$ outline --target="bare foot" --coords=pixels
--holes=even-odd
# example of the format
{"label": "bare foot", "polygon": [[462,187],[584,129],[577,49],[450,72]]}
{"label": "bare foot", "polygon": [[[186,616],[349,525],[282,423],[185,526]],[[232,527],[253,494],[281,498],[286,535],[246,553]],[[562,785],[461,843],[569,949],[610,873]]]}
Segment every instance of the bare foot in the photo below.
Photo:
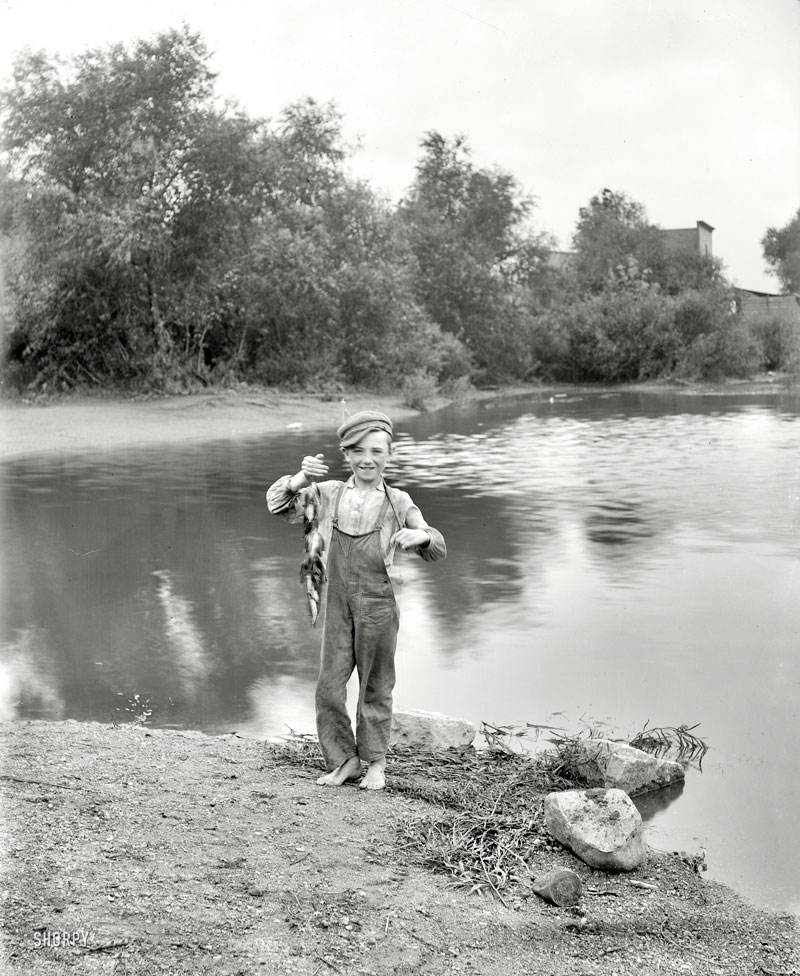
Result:
{"label": "bare foot", "polygon": [[357,756],[353,756],[347,760],[334,770],[320,777],[316,781],[318,785],[329,786],[340,786],[349,780],[358,779],[361,774],[361,763]]}
{"label": "bare foot", "polygon": [[385,787],[385,777],[386,759],[384,758],[370,763],[366,772],[359,785],[361,789],[380,790]]}

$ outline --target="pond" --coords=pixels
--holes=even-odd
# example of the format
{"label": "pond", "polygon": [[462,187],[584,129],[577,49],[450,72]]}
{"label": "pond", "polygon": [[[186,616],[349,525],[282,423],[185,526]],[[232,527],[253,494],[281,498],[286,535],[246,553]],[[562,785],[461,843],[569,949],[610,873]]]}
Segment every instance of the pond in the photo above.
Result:
{"label": "pond", "polygon": [[[546,394],[453,407],[403,424],[389,481],[407,490],[448,541],[448,560],[433,564],[402,556],[396,707],[429,709],[497,725],[528,722],[578,733],[595,727],[626,738],[649,726],[693,725],[709,747],[701,768],[691,765],[683,790],[663,791],[642,804],[652,847],[706,853],[709,873],[761,905],[800,913],[800,852],[793,824],[800,797],[796,743],[800,656],[800,396],[581,393],[551,397]],[[268,514],[263,493],[274,478],[297,470],[302,455],[321,451],[341,469],[334,435],[291,431],[253,441],[13,460],[1,467],[4,537],[0,717],[147,722],[153,725],[267,737],[313,730],[313,698],[320,629],[310,629],[298,576],[302,531]]]}

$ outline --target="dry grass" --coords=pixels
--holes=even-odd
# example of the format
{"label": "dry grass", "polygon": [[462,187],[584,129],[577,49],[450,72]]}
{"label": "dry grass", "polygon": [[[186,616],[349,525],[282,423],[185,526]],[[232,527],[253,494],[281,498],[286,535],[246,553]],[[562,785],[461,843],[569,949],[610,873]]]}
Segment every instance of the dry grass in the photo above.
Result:
{"label": "dry grass", "polygon": [[[496,726],[483,723],[480,731],[489,748],[483,749],[466,748],[430,753],[398,748],[390,752],[389,790],[427,802],[435,811],[405,820],[399,829],[398,849],[427,867],[450,877],[452,885],[474,892],[488,892],[503,901],[503,891],[531,881],[531,858],[555,847],[544,826],[543,801],[548,792],[583,786],[580,743],[586,738],[539,726]],[[704,754],[706,745],[692,733],[696,726],[644,730],[630,743],[649,752],[683,751],[684,759]],[[291,734],[282,745],[273,747],[274,755],[283,761],[316,770],[321,768],[315,737]],[[528,746],[541,744],[543,732],[550,748],[530,753]]]}

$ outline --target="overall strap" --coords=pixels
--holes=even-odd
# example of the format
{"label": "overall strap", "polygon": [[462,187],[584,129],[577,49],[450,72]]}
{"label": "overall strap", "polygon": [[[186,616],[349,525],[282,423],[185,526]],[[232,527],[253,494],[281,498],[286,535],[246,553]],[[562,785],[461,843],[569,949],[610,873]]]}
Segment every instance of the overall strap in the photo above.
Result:
{"label": "overall strap", "polygon": [[403,528],[403,524],[398,515],[393,502],[392,503],[390,493],[392,489],[388,485],[384,479],[384,488],[386,496],[386,500],[384,504],[384,508],[381,513],[381,520],[385,515],[386,502],[390,506],[394,515],[397,524],[398,530]]}
{"label": "overall strap", "polygon": [[384,492],[385,496],[373,531],[379,531],[382,529],[387,512],[391,504],[388,494],[388,490]]}

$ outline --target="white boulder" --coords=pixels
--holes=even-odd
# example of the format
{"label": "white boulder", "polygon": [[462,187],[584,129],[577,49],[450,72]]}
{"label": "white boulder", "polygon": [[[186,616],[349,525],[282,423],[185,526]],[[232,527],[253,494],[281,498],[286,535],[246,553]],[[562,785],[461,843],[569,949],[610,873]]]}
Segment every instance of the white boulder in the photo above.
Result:
{"label": "white boulder", "polygon": [[587,790],[572,790],[548,794],[544,802],[545,824],[551,835],[591,867],[609,871],[632,871],[644,863],[647,851],[641,816],[626,792],[618,789],[591,789]]}
{"label": "white boulder", "polygon": [[578,740],[575,747],[581,751],[575,763],[590,786],[619,789],[631,796],[655,790],[685,779],[685,768],[678,762],[659,758],[627,744],[601,738]]}
{"label": "white boulder", "polygon": [[392,718],[391,745],[414,748],[424,751],[437,751],[455,747],[462,748],[471,745],[477,734],[477,727],[470,721],[424,710],[394,711]]}

